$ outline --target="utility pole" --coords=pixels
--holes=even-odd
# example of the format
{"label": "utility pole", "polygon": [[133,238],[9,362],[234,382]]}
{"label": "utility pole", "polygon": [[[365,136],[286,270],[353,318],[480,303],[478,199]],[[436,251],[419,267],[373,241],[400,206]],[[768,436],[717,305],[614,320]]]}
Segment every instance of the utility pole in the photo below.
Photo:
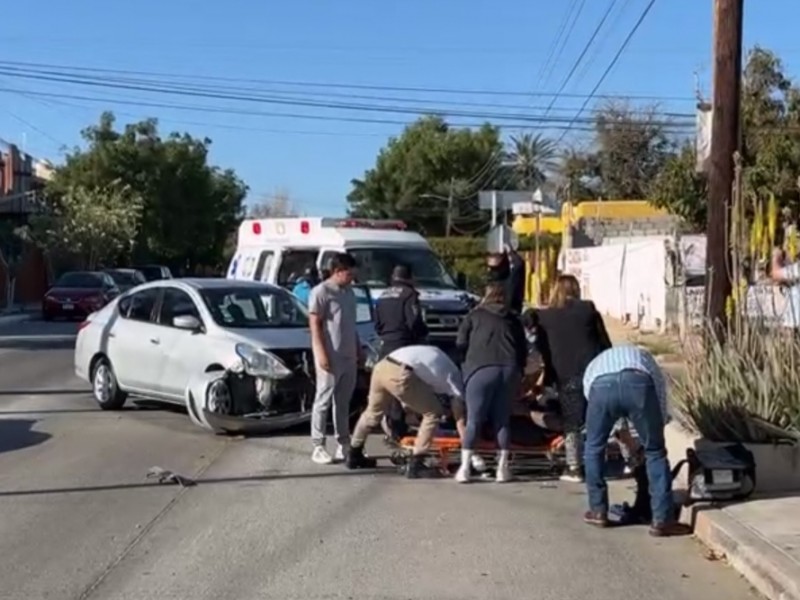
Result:
{"label": "utility pole", "polygon": [[740,110],[742,55],[743,0],[714,0],[713,96],[712,137],[709,176],[709,190],[706,234],[707,238],[706,315],[715,327],[725,321],[725,305],[731,290],[731,256],[728,233],[734,177],[734,154],[740,150]]}
{"label": "utility pole", "polygon": [[449,189],[449,193],[447,201],[447,210],[445,228],[445,237],[450,237],[452,225],[453,216],[454,196],[454,184],[455,178],[451,177]]}

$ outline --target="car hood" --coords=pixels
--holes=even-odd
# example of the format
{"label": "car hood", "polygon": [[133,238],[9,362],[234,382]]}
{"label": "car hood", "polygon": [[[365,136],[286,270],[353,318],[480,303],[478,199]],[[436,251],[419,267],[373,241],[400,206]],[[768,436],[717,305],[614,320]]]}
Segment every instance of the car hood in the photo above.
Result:
{"label": "car hood", "polygon": [[275,328],[273,329],[227,329],[225,330],[236,343],[244,343],[253,345],[260,348],[289,349],[297,348],[310,349],[311,345],[310,331],[306,328]]}
{"label": "car hood", "polygon": [[[425,309],[432,309],[450,312],[467,311],[473,303],[480,299],[475,295],[460,289],[441,289],[420,287],[416,289],[418,290],[420,303]],[[388,288],[371,288],[370,292],[375,301],[384,294]]]}
{"label": "car hood", "polygon": [[56,296],[67,297],[77,299],[84,298],[90,296],[95,296],[102,293],[102,288],[80,288],[58,287],[53,287],[45,294],[48,296]]}

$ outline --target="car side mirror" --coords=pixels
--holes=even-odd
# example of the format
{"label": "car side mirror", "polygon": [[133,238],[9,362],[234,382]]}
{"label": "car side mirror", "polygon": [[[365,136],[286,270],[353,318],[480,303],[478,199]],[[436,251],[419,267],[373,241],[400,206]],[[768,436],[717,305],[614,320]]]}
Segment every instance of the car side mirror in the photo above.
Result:
{"label": "car side mirror", "polygon": [[459,289],[466,290],[467,286],[467,278],[464,272],[459,271],[456,275],[456,284]]}
{"label": "car side mirror", "polygon": [[196,332],[202,331],[202,324],[197,318],[191,315],[182,315],[173,318],[172,324],[175,328]]}

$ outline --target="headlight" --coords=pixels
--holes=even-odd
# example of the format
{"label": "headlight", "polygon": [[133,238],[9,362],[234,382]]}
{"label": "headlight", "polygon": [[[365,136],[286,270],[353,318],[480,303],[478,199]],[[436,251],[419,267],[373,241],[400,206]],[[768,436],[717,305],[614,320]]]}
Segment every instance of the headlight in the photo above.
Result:
{"label": "headlight", "polygon": [[236,345],[235,350],[237,355],[241,358],[247,373],[252,376],[257,377],[263,377],[273,379],[281,379],[291,376],[292,372],[288,369],[278,357],[273,354],[255,347],[249,344],[240,343]]}

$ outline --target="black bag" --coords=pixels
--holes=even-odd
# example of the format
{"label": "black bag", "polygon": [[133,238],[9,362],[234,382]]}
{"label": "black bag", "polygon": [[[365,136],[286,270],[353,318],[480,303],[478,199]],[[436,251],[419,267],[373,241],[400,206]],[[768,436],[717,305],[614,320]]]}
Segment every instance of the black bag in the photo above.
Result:
{"label": "black bag", "polygon": [[[674,484],[684,465],[688,465],[688,497],[680,499],[675,497],[675,519],[679,518],[681,506],[689,506],[697,502],[741,501],[746,499],[754,492],[756,485],[756,475],[754,455],[740,443],[702,450],[687,449],[686,458],[678,462],[671,471],[671,477]],[[634,504],[625,503],[613,506],[612,511],[620,517],[620,524],[649,523],[652,518],[648,480],[645,461],[643,461],[634,469],[633,474],[636,484],[636,492]]]}
{"label": "black bag", "polygon": [[688,497],[685,501],[686,506],[699,502],[742,501],[751,496],[756,487],[756,467],[753,453],[740,443],[700,450],[687,449],[685,459],[677,463],[672,471],[673,482],[684,465],[688,465]]}

